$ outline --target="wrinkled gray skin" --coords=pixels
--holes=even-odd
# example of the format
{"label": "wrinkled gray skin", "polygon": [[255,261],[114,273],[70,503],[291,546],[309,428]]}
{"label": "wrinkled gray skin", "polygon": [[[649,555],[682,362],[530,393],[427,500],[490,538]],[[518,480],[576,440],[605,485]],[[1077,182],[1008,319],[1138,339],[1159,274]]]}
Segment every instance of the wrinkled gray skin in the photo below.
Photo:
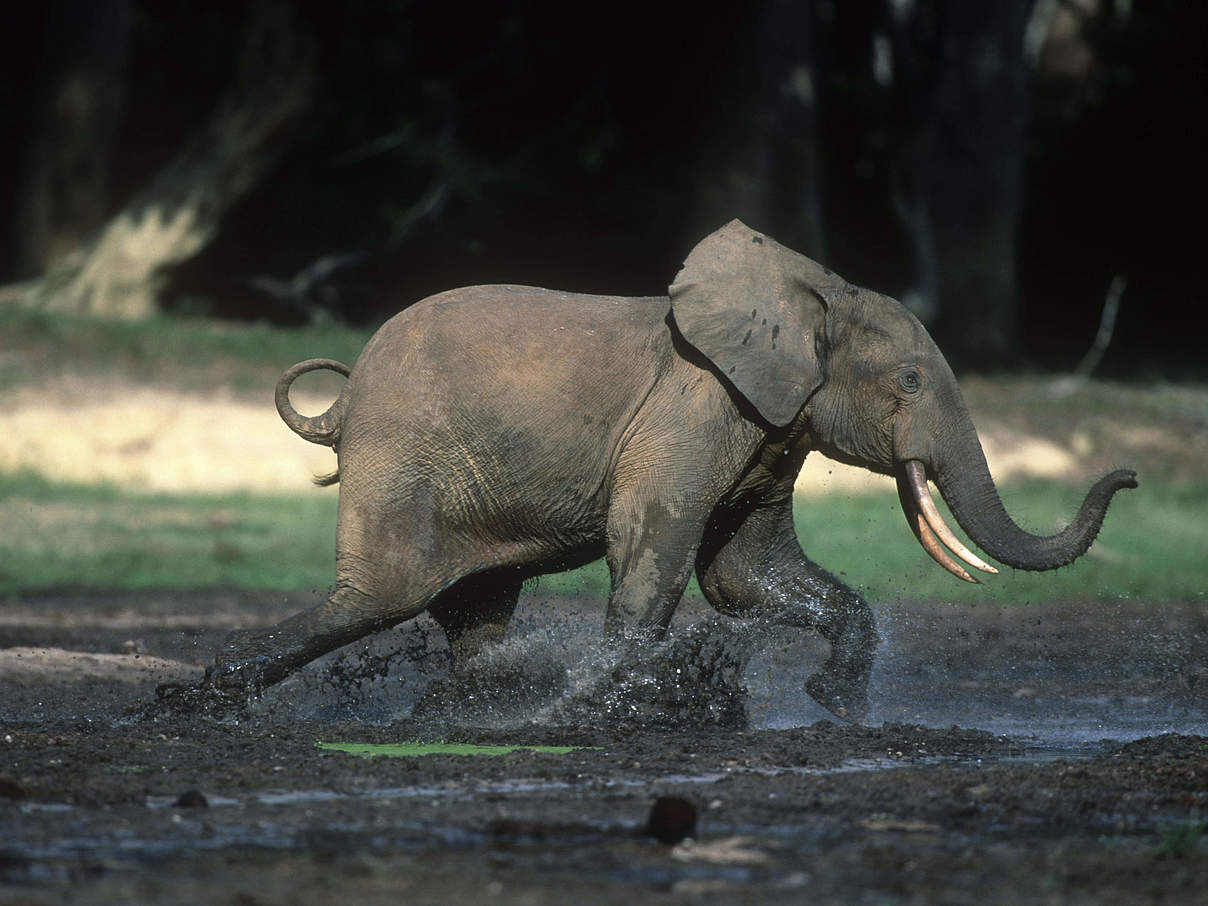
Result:
{"label": "wrinkled gray skin", "polygon": [[479,286],[449,291],[415,304],[385,324],[367,344],[334,405],[321,416],[303,418],[289,405],[288,387],[299,374],[322,367],[349,373],[340,363],[314,359],[287,370],[278,387],[277,408],[297,434],[338,451],[339,506],[336,589],[324,603],[264,631],[238,632],[227,642],[205,683],[240,696],[272,683],[327,651],[427,611],[444,627],[458,660],[501,637],[524,579],[606,557],[612,581],[604,628],[612,638],[661,637],[694,570],[708,602],[727,615],[766,616],[819,631],[831,644],[831,656],[805,689],[833,713],[858,721],[867,711],[867,688],[877,636],[866,600],[802,554],[791,519],[793,482],[810,450],[901,478],[907,462],[921,463],[974,543],[1002,562],[1023,569],[1052,569],[1087,550],[1115,490],[1136,485],[1131,472],[1112,473],[1094,487],[1070,527],[1049,539],[1025,534],[1004,513],[950,367],[917,319],[891,298],[850,285],[819,265],[734,221],[695,247],[666,298],[597,297],[516,286]]}

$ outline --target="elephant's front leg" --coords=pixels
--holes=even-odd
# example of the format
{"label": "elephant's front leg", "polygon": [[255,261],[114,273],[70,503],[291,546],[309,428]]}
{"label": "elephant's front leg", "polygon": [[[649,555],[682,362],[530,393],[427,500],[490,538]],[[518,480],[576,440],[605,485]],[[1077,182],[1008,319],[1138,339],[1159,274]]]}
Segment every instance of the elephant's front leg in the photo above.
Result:
{"label": "elephant's front leg", "polygon": [[605,631],[610,638],[635,640],[660,639],[665,635],[675,609],[691,576],[702,529],[707,513],[699,506],[695,509],[684,501],[663,499],[643,500],[638,493],[615,499],[609,515],[607,557],[611,580],[611,590],[605,620]]}
{"label": "elephant's front leg", "polygon": [[769,618],[782,623],[817,630],[831,645],[831,654],[821,669],[806,682],[806,692],[837,716],[859,722],[869,714],[868,686],[878,639],[872,610],[861,596],[803,555],[792,522],[791,495],[782,501],[755,509],[745,515],[722,515],[713,521],[706,532],[697,563],[698,580],[704,595],[716,609],[728,615]]}

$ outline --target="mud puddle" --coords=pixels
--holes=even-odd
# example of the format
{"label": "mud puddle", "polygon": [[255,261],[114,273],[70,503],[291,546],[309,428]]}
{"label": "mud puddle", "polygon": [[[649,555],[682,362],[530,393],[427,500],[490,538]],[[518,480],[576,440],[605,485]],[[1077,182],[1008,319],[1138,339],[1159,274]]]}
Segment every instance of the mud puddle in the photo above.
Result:
{"label": "mud puddle", "polygon": [[[506,642],[465,675],[452,675],[440,631],[422,619],[332,655],[267,693],[238,719],[169,718],[132,723],[126,707],[153,696],[157,683],[195,678],[228,626],[270,622],[305,605],[306,600],[232,594],[53,598],[0,605],[0,903],[426,902],[456,897],[503,902],[970,902],[1200,902],[1208,877],[1208,613],[1202,604],[1144,605],[1126,602],[1020,609],[901,604],[879,608],[882,644],[869,727],[843,726],[803,696],[802,684],[827,651],[816,638],[757,633],[713,618],[691,601],[668,644],[619,678],[598,661],[599,608],[584,600],[529,600]],[[318,749],[317,742],[394,743],[417,739],[580,748],[562,753],[521,751],[485,756],[366,757]],[[664,844],[649,826],[658,799],[686,803],[693,819],[688,839]]]}

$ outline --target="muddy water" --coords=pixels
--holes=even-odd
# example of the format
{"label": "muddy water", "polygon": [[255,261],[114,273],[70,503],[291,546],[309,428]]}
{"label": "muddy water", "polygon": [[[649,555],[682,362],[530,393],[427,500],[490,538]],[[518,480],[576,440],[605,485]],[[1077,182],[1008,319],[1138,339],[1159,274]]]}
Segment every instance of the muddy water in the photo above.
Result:
{"label": "muddy water", "polygon": [[[536,598],[521,607],[506,642],[454,678],[439,629],[424,620],[334,655],[265,695],[254,709],[260,714],[286,707],[309,717],[385,723],[411,716],[431,716],[457,724],[503,728],[522,724],[569,725],[581,720],[610,721],[630,719],[657,725],[716,725],[779,729],[804,726],[835,718],[801,691],[804,679],[824,661],[828,646],[811,633],[717,618],[698,601],[687,602],[672,638],[616,672],[612,654],[601,649],[596,608],[571,599],[553,603]],[[1146,606],[1121,600],[1052,608],[897,604],[878,608],[881,642],[870,695],[873,708],[868,724],[901,723],[931,727],[975,727],[1049,751],[1094,746],[1104,739],[1124,741],[1166,733],[1208,734],[1208,608],[1201,605]]]}
{"label": "muddy water", "polygon": [[[195,677],[228,626],[274,620],[306,602],[248,595],[64,597],[0,604],[0,902],[394,902],[465,898],[506,902],[969,902],[1201,902],[1208,876],[1208,608],[1202,603],[1157,605],[1117,602],[1011,609],[899,604],[878,607],[882,640],[869,727],[841,726],[800,692],[827,649],[810,636],[720,620],[688,601],[668,642],[617,667],[599,645],[600,610],[591,601],[544,599],[539,592],[527,598],[505,643],[456,675],[438,629],[422,619],[321,660],[225,721],[185,715],[133,721],[127,707],[153,698],[156,683]],[[521,752],[489,757],[364,758],[316,749],[316,741],[394,742],[416,738],[583,746],[565,755]],[[682,797],[697,811],[694,839],[671,847],[642,834],[657,796]]]}

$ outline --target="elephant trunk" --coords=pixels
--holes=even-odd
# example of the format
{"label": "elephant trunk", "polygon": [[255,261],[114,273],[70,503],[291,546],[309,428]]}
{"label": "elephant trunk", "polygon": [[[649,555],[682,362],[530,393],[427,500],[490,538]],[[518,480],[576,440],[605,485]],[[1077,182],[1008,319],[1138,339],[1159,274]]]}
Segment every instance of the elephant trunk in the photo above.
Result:
{"label": "elephant trunk", "polygon": [[[981,447],[970,425],[972,440],[951,463],[938,463],[932,476],[959,525],[976,545],[999,562],[1015,568],[1036,571],[1054,569],[1068,564],[1087,551],[1098,533],[1112,497],[1120,489],[1137,487],[1135,472],[1123,468],[1104,476],[1090,489],[1072,523],[1052,536],[1036,536],[1020,528],[1005,510],[988,469]],[[926,485],[926,476],[922,462],[908,461],[898,479],[903,508],[914,532],[929,554],[957,576],[968,581],[976,581],[970,574],[948,557],[936,537],[966,563],[989,572],[995,572],[966,549],[952,536],[935,510]]]}

